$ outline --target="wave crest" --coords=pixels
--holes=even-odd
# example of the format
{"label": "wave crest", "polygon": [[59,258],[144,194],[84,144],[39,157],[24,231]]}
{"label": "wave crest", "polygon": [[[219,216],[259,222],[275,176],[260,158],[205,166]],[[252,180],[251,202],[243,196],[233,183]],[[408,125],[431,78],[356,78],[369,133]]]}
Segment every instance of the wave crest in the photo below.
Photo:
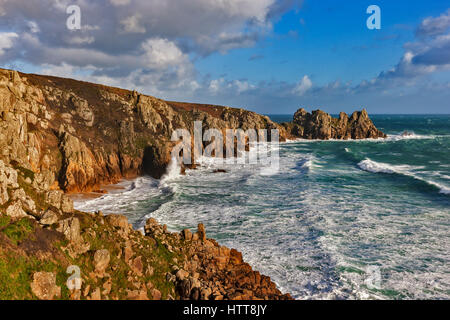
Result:
{"label": "wave crest", "polygon": [[411,170],[421,169],[424,167],[415,167],[407,165],[392,165],[384,163],[374,161],[370,159],[366,159],[358,163],[358,166],[363,170],[368,172],[377,173],[394,174],[398,174],[410,177],[423,182],[427,184],[435,187],[439,189],[441,194],[450,194],[450,188],[442,185],[436,182],[422,178]]}

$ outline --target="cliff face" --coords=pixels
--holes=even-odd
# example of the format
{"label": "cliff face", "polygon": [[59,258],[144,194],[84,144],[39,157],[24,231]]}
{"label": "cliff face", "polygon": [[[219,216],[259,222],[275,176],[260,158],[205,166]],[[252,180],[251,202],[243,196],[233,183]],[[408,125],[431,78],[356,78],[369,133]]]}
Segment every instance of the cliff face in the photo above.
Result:
{"label": "cliff face", "polygon": [[294,115],[293,122],[283,124],[287,131],[295,137],[306,139],[319,139],[323,140],[336,139],[343,140],[354,139],[383,138],[387,137],[384,133],[378,130],[370,119],[365,109],[360,112],[354,112],[350,117],[341,111],[339,118],[333,118],[328,114],[320,110],[313,111],[312,113],[308,113],[305,109],[301,108]]}
{"label": "cliff face", "polygon": [[135,92],[72,80],[53,77],[24,74],[8,70],[0,70],[0,111],[2,119],[0,126],[0,147],[2,151],[0,158],[8,162],[15,161],[21,166],[37,174],[37,184],[44,189],[48,187],[68,192],[91,191],[99,188],[101,184],[116,183],[122,178],[134,177],[146,173],[157,178],[161,176],[170,160],[170,152],[173,145],[170,141],[173,130],[184,128],[193,132],[193,121],[203,121],[204,129],[215,128],[220,130],[238,128],[270,129],[279,128],[282,140],[286,137],[284,129],[266,117],[244,110],[225,107],[168,102]]}

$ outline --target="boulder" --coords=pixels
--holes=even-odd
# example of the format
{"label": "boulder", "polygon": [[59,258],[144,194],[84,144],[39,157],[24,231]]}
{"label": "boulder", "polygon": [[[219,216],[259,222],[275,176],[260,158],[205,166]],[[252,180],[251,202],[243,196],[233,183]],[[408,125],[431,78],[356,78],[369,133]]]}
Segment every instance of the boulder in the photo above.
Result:
{"label": "boulder", "polygon": [[100,275],[103,275],[110,262],[110,254],[108,250],[104,249],[100,250],[97,250],[94,255],[94,264],[96,272]]}
{"label": "boulder", "polygon": [[14,202],[16,200],[25,201],[26,199],[26,194],[24,190],[22,189],[17,189],[11,192],[11,198]]}
{"label": "boulder", "polygon": [[131,269],[138,275],[141,276],[143,271],[143,267],[142,258],[143,257],[139,256],[132,261],[130,265]]}
{"label": "boulder", "polygon": [[182,269],[181,269],[177,271],[176,276],[176,277],[178,281],[183,281],[185,279],[189,277],[189,273],[186,271]]}
{"label": "boulder", "polygon": [[74,217],[66,219],[59,221],[58,226],[56,230],[59,232],[63,233],[67,239],[68,240],[75,244],[79,244],[83,241],[81,236],[80,233],[80,223],[78,218],[72,218]]}
{"label": "boulder", "polygon": [[107,223],[108,223],[112,226],[117,228],[125,232],[127,235],[131,228],[129,223],[127,217],[126,217],[122,215],[109,215],[105,217]]}
{"label": "boulder", "polygon": [[46,202],[56,208],[59,209],[61,208],[61,201],[63,194],[63,192],[58,190],[53,190],[46,193]]}
{"label": "boulder", "polygon": [[0,205],[2,205],[9,201],[9,199],[8,188],[13,189],[15,189],[19,187],[17,183],[17,171],[5,165],[3,161],[1,159],[0,161]]}
{"label": "boulder", "polygon": [[63,194],[61,200],[61,208],[62,212],[67,213],[71,213],[74,211],[74,207],[73,200],[68,196]]}
{"label": "boulder", "polygon": [[55,298],[59,298],[61,294],[61,288],[56,285],[56,274],[49,272],[37,272],[33,274],[33,280],[30,286],[33,293],[38,299],[45,300],[52,300]]}
{"label": "boulder", "polygon": [[183,238],[188,241],[192,240],[192,232],[188,229],[183,229],[181,233]]}
{"label": "boulder", "polygon": [[205,242],[206,240],[206,233],[204,225],[201,223],[199,224],[198,225],[198,229],[197,234],[199,238],[202,242]]}
{"label": "boulder", "polygon": [[52,225],[58,222],[58,214],[51,210],[47,210],[42,217],[39,222],[42,225]]}
{"label": "boulder", "polygon": [[152,289],[151,291],[152,299],[155,300],[161,300],[161,298],[162,296],[160,291],[156,289]]}
{"label": "boulder", "polygon": [[6,209],[6,215],[9,216],[14,219],[19,219],[24,217],[28,217],[28,216],[24,210],[22,208],[21,202],[19,201],[17,201],[12,204]]}

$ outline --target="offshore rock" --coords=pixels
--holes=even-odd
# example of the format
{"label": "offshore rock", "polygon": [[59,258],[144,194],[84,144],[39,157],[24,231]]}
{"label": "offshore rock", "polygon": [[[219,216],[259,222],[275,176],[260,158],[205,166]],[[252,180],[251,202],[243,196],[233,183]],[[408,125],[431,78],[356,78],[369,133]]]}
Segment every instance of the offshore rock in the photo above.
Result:
{"label": "offshore rock", "polygon": [[365,109],[359,112],[354,112],[350,117],[341,111],[339,118],[332,118],[328,113],[318,110],[308,113],[305,109],[301,108],[294,115],[293,122],[283,124],[287,131],[297,138],[326,140],[333,139],[345,140],[352,139],[374,139],[383,138],[387,137],[384,133],[377,129],[369,117]]}

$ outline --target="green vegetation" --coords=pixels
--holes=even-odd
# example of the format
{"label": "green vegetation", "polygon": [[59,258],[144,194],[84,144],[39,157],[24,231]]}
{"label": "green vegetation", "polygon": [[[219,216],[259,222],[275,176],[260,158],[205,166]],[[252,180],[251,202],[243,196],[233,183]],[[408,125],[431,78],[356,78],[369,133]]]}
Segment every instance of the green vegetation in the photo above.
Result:
{"label": "green vegetation", "polygon": [[[28,218],[24,218],[16,222],[9,224],[0,231],[4,234],[16,245],[18,244],[27,238],[34,229],[34,228],[31,222]],[[0,220],[0,226],[5,223],[5,221],[2,216],[3,224]]]}
{"label": "green vegetation", "polygon": [[69,299],[69,293],[65,284],[67,276],[63,267],[51,261],[42,261],[32,257],[27,257],[10,253],[3,256],[0,254],[0,283],[5,285],[0,285],[0,300],[27,300],[36,299],[36,297],[32,294],[30,285],[32,281],[33,273],[37,271],[56,272],[57,276],[57,285],[61,287],[61,299]]}

